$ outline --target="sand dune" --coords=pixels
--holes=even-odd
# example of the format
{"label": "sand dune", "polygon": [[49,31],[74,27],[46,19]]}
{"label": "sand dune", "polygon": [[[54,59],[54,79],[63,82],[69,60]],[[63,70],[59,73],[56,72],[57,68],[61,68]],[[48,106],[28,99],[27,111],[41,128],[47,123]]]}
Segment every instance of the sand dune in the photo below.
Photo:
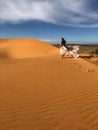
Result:
{"label": "sand dune", "polygon": [[3,39],[1,40],[0,41],[0,53],[1,57],[8,58],[25,58],[36,57],[40,57],[48,55],[50,55],[56,51],[57,51],[57,49],[51,45],[46,43],[47,42],[37,41],[39,40],[25,39]]}
{"label": "sand dune", "polygon": [[[20,55],[16,56],[17,52],[16,48],[17,48],[18,44],[16,47],[17,41],[12,50],[16,51],[15,53],[11,51],[11,57],[14,57],[14,59],[10,59],[5,58],[5,59],[0,58],[0,130],[97,130],[98,128],[98,67],[90,62],[86,61],[81,58],[77,59],[64,57],[64,59],[60,59],[58,51],[55,47],[41,42],[40,47],[41,48],[39,54],[42,54],[42,56],[38,56],[36,51],[39,49],[34,50],[35,57],[29,58],[19,59],[15,59],[16,57],[20,56]],[[47,51],[51,52],[51,54],[46,54],[43,50],[43,48],[47,48]],[[34,42],[35,49],[39,43],[40,42]],[[31,48],[32,39],[29,44]],[[21,50],[23,45],[25,44],[21,43]],[[10,44],[10,40],[8,46],[11,49],[9,46]],[[26,58],[26,53],[25,56],[21,56]],[[6,43],[1,43],[4,44]],[[26,44],[27,47],[27,43]]]}

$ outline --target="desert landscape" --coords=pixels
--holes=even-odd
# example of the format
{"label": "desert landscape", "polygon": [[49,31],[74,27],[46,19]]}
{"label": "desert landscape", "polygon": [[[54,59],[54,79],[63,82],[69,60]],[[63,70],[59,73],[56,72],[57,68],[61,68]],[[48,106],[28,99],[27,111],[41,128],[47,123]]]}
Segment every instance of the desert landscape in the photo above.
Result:
{"label": "desert landscape", "polygon": [[[59,53],[59,48],[56,47],[45,42],[40,41],[33,39],[23,39],[1,39],[0,42],[0,130],[98,130],[98,66],[96,63],[98,60],[98,56],[89,58],[90,53],[88,56],[85,52],[81,51],[80,57],[76,59],[72,57],[65,57],[61,60]],[[94,60],[95,63],[91,62]]]}

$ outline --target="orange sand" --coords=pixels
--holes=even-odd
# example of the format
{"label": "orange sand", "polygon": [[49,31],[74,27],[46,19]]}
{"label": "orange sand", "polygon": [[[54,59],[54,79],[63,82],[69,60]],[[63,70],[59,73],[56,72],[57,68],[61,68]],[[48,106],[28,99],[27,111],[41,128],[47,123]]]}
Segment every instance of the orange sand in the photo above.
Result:
{"label": "orange sand", "polygon": [[1,53],[0,60],[0,130],[98,130],[98,67],[95,65],[86,61],[81,58],[77,59],[72,58],[68,58],[60,59],[59,53],[58,49],[46,43],[40,41],[27,39],[14,39],[10,40],[0,40],[0,55]]}

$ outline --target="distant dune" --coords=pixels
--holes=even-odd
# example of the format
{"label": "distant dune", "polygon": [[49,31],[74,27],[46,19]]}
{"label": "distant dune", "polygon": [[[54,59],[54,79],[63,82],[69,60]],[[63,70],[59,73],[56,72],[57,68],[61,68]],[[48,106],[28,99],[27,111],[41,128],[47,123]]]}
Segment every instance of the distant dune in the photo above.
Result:
{"label": "distant dune", "polygon": [[58,49],[55,47],[45,42],[39,41],[38,40],[26,39],[4,39],[0,40],[0,57],[9,58],[23,58],[38,57],[46,56],[53,54],[51,53],[57,52]]}

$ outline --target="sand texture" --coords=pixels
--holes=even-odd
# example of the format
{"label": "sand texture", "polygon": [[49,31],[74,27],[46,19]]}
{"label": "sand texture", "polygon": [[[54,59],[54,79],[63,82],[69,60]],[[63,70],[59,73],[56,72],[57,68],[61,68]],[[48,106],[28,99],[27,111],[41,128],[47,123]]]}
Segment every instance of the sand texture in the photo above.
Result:
{"label": "sand texture", "polygon": [[0,103],[0,130],[98,130],[98,66],[91,63],[81,58],[76,59],[68,57],[61,59],[59,55],[59,49],[53,46],[43,42],[35,40],[25,39],[12,39],[8,40],[1,40],[0,43]]}

